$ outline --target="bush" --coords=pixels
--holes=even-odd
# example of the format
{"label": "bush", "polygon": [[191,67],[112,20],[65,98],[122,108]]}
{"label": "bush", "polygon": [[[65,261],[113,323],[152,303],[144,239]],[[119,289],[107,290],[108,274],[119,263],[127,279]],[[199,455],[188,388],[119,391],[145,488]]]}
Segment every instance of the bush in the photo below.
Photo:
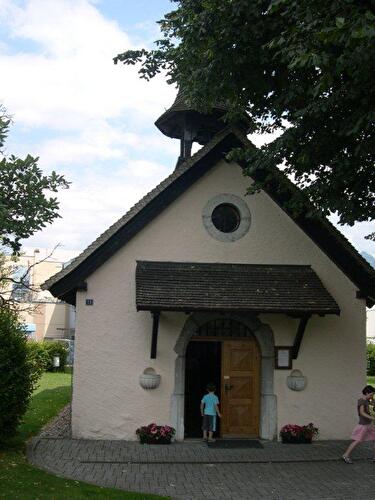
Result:
{"label": "bush", "polygon": [[374,376],[375,374],[375,344],[371,343],[367,343],[367,375]]}
{"label": "bush", "polygon": [[[43,348],[47,354],[48,358],[46,369],[48,371],[64,371],[66,366],[67,356],[67,350],[65,346],[61,343],[57,342],[48,342],[44,341],[42,344]],[[54,368],[53,363],[53,359],[56,355],[60,357],[60,365],[58,368]]]}
{"label": "bush", "polygon": [[35,341],[30,341],[27,343],[28,355],[28,359],[31,370],[31,375],[33,384],[36,385],[36,384],[43,373],[46,370],[49,363],[49,355],[44,347],[43,343]]}
{"label": "bush", "polygon": [[27,336],[23,325],[19,321],[16,313],[3,306],[0,310],[0,442],[14,435],[22,417],[26,411],[34,386],[31,364],[28,359]]}

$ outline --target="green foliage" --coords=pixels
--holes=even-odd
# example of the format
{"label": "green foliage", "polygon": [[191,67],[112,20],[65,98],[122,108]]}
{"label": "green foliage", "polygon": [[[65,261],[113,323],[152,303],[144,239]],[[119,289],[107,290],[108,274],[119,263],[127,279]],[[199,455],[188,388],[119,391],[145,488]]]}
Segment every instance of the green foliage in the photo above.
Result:
{"label": "green foliage", "polygon": [[367,342],[367,375],[371,376],[375,376],[375,344]]}
{"label": "green foliage", "polygon": [[[244,109],[251,115],[254,132],[281,132],[272,142],[257,150],[252,149],[243,153],[249,166],[245,171],[250,177],[255,170],[266,172],[271,168],[284,163],[286,173],[291,175],[313,203],[325,214],[338,212],[341,223],[351,224],[355,222],[373,219],[375,215],[375,177],[374,172],[375,150],[375,19],[373,4],[369,1],[358,2],[353,0],[272,0],[174,0],[178,7],[159,22],[163,36],[154,50],[128,51],[115,57],[115,62],[130,64],[141,63],[140,76],[149,80],[162,70],[167,73],[170,83],[177,82],[196,109],[208,109],[216,102],[226,102],[230,108],[228,120]],[[296,211],[301,207],[298,198],[295,202]],[[260,180],[255,188],[261,188],[264,183]]]}
{"label": "green foliage", "polygon": [[50,360],[50,356],[42,343],[35,341],[28,341],[27,345],[27,349],[28,353],[27,356],[28,360],[31,370],[31,377],[34,388],[35,387],[41,376],[46,370],[49,364]]}
{"label": "green foliage", "polygon": [[34,386],[35,380],[28,358],[27,340],[24,328],[18,320],[16,313],[4,307],[0,308],[0,424],[0,442],[14,435],[17,427],[26,411]]}
{"label": "green foliage", "polygon": [[[58,215],[59,204],[56,197],[49,197],[48,193],[52,192],[56,193],[60,188],[68,188],[68,183],[64,177],[53,172],[49,175],[43,175],[42,170],[37,166],[38,159],[28,155],[23,160],[12,155],[8,157],[4,156],[0,159],[0,244],[10,247],[13,252],[19,252],[21,245],[20,240],[27,238],[53,221]],[[10,120],[4,109],[0,107],[0,153],[9,130]]]}
{"label": "green foliage", "polygon": [[[67,350],[65,346],[61,343],[57,342],[49,342],[45,341],[41,343],[41,345],[47,355],[48,361],[47,359],[46,370],[49,371],[64,371],[66,366],[67,354]],[[56,355],[60,357],[60,365],[58,369],[53,367],[53,359]]]}

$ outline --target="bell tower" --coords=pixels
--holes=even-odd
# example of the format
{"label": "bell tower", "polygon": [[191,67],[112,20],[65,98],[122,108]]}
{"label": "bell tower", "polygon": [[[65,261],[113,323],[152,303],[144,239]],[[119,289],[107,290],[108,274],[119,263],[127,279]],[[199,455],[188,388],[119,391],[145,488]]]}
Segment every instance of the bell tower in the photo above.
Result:
{"label": "bell tower", "polygon": [[[180,154],[176,166],[176,168],[191,156],[191,151],[193,142],[197,142],[202,145],[207,144],[217,132],[223,129],[226,125],[222,118],[229,108],[222,104],[215,104],[210,113],[203,113],[195,110],[187,104],[183,91],[179,90],[177,97],[171,107],[166,111],[156,120],[155,124],[163,134],[169,137],[180,139]],[[237,125],[246,133],[249,129],[250,119],[246,113],[243,113],[243,117]]]}

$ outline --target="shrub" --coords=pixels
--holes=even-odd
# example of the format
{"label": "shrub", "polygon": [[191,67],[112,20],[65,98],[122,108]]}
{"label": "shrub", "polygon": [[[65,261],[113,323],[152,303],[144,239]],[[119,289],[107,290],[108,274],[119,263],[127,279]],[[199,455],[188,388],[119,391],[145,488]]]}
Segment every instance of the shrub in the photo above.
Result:
{"label": "shrub", "polygon": [[[61,343],[57,342],[48,342],[44,341],[42,344],[44,349],[48,356],[48,360],[46,369],[49,371],[64,371],[66,366],[67,354],[67,350],[65,346]],[[53,363],[53,359],[56,355],[60,357],[60,365],[58,368],[54,368]]]}
{"label": "shrub", "polygon": [[367,375],[374,376],[375,374],[375,344],[367,342]]}
{"label": "shrub", "polygon": [[46,370],[49,363],[49,355],[44,347],[43,343],[35,341],[29,341],[27,344],[28,355],[28,359],[31,370],[31,376],[33,384],[36,385],[36,384],[43,373]]}
{"label": "shrub", "polygon": [[32,374],[32,369],[28,359],[27,336],[23,325],[19,321],[16,313],[3,306],[0,310],[0,442],[14,435],[22,417],[26,411],[34,386]]}

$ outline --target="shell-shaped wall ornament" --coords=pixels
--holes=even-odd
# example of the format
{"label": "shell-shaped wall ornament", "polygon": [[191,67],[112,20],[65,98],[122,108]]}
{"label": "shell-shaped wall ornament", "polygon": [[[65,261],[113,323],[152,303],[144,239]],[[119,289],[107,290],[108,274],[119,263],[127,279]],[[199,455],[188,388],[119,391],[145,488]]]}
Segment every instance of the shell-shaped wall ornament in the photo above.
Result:
{"label": "shell-shaped wall ornament", "polygon": [[291,374],[287,377],[287,384],[288,388],[294,391],[301,391],[305,389],[307,381],[306,376],[304,376],[300,370],[296,369],[292,370]]}
{"label": "shell-shaped wall ornament", "polygon": [[140,386],[144,389],[148,390],[157,388],[160,385],[161,377],[159,374],[157,374],[153,368],[146,368],[142,374],[140,375],[139,380]]}

